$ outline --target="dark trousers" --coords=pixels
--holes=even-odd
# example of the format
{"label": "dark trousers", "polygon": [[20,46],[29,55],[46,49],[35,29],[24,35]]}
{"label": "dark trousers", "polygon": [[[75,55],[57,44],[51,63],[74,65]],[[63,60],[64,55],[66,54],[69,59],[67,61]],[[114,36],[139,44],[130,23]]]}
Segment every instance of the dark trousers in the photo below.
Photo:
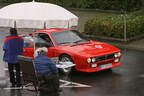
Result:
{"label": "dark trousers", "polygon": [[[14,64],[12,63],[8,63],[8,67],[9,71],[10,81],[12,84],[13,85],[20,85],[21,83],[20,69],[20,64],[18,63]],[[14,70],[15,70],[15,71],[14,72]]]}
{"label": "dark trousers", "polygon": [[58,93],[59,89],[59,79],[58,75],[53,75],[47,76],[49,77],[42,75],[44,76],[40,76],[39,78],[40,84],[40,89],[39,87],[40,92],[40,96],[59,96],[59,91]]}

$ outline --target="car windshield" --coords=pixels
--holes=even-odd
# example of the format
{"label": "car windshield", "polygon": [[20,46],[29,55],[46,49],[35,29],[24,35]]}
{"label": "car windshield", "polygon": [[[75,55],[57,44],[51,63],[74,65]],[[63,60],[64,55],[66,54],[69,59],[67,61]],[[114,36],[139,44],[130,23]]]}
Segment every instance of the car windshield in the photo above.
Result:
{"label": "car windshield", "polygon": [[75,44],[83,42],[87,42],[90,40],[85,39],[83,35],[78,32],[74,30],[69,30],[67,31],[55,32],[51,34],[57,45],[62,45]]}

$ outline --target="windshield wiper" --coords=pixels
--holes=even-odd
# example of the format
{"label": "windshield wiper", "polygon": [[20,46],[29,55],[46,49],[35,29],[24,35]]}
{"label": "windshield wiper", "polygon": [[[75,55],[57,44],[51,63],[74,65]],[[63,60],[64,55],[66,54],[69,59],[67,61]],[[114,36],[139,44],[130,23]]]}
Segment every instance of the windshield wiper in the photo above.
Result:
{"label": "windshield wiper", "polygon": [[[77,43],[71,46],[72,47],[73,46],[86,44],[90,43],[89,39],[88,41],[81,40],[79,40],[75,42],[72,43]],[[83,42],[80,41],[85,41]],[[80,43],[77,42],[82,42]]]}
{"label": "windshield wiper", "polygon": [[63,43],[59,43],[59,45],[64,44],[71,43],[73,42],[61,42]]}
{"label": "windshield wiper", "polygon": [[84,40],[83,39],[73,42],[74,43],[78,44],[79,42],[84,43],[89,43],[89,40]]}
{"label": "windshield wiper", "polygon": [[79,40],[72,43],[78,43],[83,41],[85,40],[80,39],[82,40]]}

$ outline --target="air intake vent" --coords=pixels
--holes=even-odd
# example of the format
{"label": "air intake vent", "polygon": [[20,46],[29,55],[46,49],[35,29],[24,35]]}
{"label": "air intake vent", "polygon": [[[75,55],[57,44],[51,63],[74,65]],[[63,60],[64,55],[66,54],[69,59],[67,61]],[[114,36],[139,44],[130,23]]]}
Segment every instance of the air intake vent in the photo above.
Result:
{"label": "air intake vent", "polygon": [[114,54],[107,54],[109,55],[99,56],[101,57],[96,57],[96,62],[98,62],[110,59],[114,58]]}

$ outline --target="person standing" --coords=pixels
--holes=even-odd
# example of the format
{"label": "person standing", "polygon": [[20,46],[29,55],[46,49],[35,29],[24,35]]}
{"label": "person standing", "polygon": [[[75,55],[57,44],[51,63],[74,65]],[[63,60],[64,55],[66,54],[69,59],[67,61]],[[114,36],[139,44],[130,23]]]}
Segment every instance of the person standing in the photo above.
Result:
{"label": "person standing", "polygon": [[56,66],[57,65],[53,63],[50,58],[47,57],[49,56],[45,55],[49,52],[48,51],[46,47],[41,47],[43,48],[39,48],[38,51],[38,56],[35,57],[34,61],[35,67],[39,81],[40,81],[40,89],[39,87],[40,92],[40,96],[59,96],[58,92],[59,90],[59,81],[58,70]]}
{"label": "person standing", "polygon": [[19,87],[21,86],[21,82],[20,69],[20,64],[18,62],[18,57],[16,56],[21,55],[22,55],[23,49],[23,45],[24,43],[23,38],[19,37],[17,33],[17,30],[14,28],[10,28],[10,36],[8,36],[5,38],[3,47],[4,53],[4,61],[8,63],[8,67],[10,79],[11,85],[12,83],[11,87]]}

